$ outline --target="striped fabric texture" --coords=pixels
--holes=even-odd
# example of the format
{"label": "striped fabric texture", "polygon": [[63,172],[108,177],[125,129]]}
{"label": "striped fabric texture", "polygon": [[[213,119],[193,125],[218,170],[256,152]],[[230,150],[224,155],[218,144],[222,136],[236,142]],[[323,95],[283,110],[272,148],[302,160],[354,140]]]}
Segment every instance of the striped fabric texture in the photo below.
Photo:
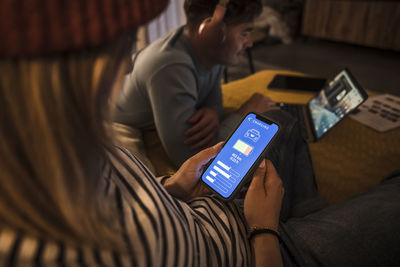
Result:
{"label": "striped fabric texture", "polygon": [[145,23],[163,11],[169,1],[166,0],[0,0],[0,56],[24,56],[53,53],[99,46],[115,38],[125,32],[135,30],[140,25]]}
{"label": "striped fabric texture", "polygon": [[123,149],[119,150],[124,161],[119,161],[113,158],[110,165],[105,166],[103,181],[104,201],[114,201],[119,210],[114,215],[118,218],[124,239],[130,249],[130,253],[123,255],[115,251],[102,251],[89,247],[67,247],[62,243],[49,240],[38,240],[9,229],[0,229],[0,266],[34,266],[35,264],[45,266],[186,266],[250,266],[250,248],[246,235],[246,228],[241,215],[233,204],[227,204],[210,197],[198,198],[187,204],[171,197],[159,182],[143,165]]}

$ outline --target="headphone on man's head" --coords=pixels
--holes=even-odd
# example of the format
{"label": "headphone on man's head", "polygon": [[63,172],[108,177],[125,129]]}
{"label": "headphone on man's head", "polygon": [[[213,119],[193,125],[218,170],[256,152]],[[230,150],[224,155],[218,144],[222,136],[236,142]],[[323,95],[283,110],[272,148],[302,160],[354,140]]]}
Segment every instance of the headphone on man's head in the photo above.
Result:
{"label": "headphone on man's head", "polygon": [[226,27],[223,21],[227,8],[227,6],[230,0],[220,0],[215,9],[212,17],[206,18],[200,25],[198,29],[198,34],[202,42],[206,45],[213,45],[217,46],[221,44],[225,41],[226,37]]}

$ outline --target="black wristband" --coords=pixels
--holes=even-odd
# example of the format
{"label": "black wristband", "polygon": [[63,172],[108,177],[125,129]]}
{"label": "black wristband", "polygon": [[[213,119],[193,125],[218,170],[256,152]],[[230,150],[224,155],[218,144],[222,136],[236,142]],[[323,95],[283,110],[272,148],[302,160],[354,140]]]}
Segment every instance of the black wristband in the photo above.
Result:
{"label": "black wristband", "polygon": [[280,243],[280,236],[279,232],[273,229],[269,228],[252,228],[249,233],[248,238],[250,240],[255,236],[261,234],[271,234],[277,237]]}

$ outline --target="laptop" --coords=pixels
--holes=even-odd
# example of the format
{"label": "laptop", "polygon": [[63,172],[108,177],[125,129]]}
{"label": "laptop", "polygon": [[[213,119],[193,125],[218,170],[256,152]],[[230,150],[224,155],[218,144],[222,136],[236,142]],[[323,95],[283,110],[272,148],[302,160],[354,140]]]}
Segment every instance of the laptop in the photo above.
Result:
{"label": "laptop", "polygon": [[287,111],[297,118],[304,127],[302,127],[303,135],[307,141],[314,142],[318,140],[342,120],[346,116],[354,110],[368,98],[367,94],[347,68],[346,68],[341,71],[332,79],[328,81],[325,85],[306,105],[302,104],[298,104],[278,103],[280,108]]}

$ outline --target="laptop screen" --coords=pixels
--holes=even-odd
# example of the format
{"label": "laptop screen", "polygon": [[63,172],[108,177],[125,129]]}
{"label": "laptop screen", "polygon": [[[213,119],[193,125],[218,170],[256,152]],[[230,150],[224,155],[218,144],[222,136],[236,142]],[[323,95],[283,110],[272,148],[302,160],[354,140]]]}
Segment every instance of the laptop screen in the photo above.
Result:
{"label": "laptop screen", "polygon": [[318,93],[308,104],[308,105],[315,129],[315,133],[317,138],[321,137],[325,133],[340,121],[344,117],[365,100],[365,96],[362,92],[363,89],[356,86],[357,83],[353,80],[351,75],[345,70],[343,70]]}

